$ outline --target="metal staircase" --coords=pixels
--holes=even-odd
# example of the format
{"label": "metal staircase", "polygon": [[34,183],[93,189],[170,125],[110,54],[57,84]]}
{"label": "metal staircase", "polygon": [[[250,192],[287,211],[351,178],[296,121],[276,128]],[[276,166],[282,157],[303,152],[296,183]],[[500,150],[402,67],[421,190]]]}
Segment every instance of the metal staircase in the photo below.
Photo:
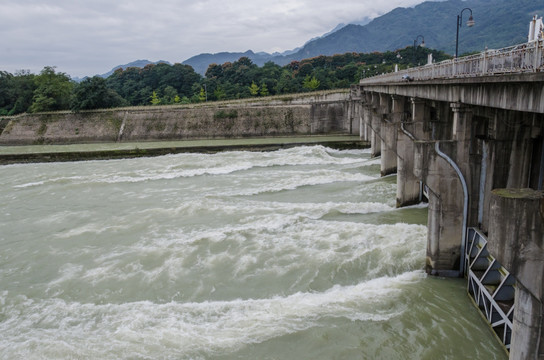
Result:
{"label": "metal staircase", "polygon": [[510,348],[514,305],[515,289],[515,279],[489,252],[487,248],[487,237],[474,227],[467,229],[467,241],[465,261],[465,265],[468,281],[468,292],[493,329],[508,351]]}

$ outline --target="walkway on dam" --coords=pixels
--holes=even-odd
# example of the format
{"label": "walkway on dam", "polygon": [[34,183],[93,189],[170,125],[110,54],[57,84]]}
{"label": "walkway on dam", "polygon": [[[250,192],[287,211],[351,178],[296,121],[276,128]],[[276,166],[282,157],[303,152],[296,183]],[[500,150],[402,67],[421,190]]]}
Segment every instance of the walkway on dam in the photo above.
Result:
{"label": "walkway on dam", "polygon": [[339,149],[356,148],[368,148],[370,143],[360,140],[359,136],[343,135],[335,136],[308,136],[219,139],[165,141],[118,143],[99,143],[83,144],[47,145],[0,146],[0,165],[19,163],[92,160],[141,157],[190,152],[209,153],[224,151],[269,151],[298,146],[321,145]]}

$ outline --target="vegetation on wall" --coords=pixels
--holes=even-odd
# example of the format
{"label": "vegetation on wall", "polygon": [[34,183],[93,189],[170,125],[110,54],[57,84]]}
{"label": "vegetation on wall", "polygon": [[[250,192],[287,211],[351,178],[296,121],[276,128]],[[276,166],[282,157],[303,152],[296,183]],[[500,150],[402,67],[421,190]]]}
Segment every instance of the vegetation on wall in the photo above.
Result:
{"label": "vegetation on wall", "polygon": [[68,75],[55,71],[54,67],[45,67],[38,76],[25,71],[14,74],[0,71],[0,115],[11,115],[27,112],[38,112],[62,110],[70,110],[75,111],[117,107],[121,106],[162,105],[204,102],[296,93],[319,90],[328,90],[348,87],[362,78],[393,71],[395,63],[401,68],[426,63],[429,52],[437,62],[449,57],[442,52],[419,47],[410,47],[393,52],[363,54],[365,53],[349,53],[331,56],[320,56],[300,61],[293,61],[287,65],[282,66],[269,62],[260,67],[255,64],[247,57],[242,57],[237,61],[210,65],[204,77],[198,74],[189,65],[160,63],[147,65],[142,68],[119,69],[105,79],[98,76],[87,78],[79,83],[72,81]]}

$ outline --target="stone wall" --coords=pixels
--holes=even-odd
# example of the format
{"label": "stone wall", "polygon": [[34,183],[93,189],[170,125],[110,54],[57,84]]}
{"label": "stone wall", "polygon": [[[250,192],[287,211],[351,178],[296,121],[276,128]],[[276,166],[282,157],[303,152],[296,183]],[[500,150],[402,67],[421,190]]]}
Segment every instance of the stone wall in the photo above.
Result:
{"label": "stone wall", "polygon": [[349,133],[352,127],[349,112],[349,93],[345,92],[281,98],[269,100],[255,100],[205,104],[197,106],[179,106],[145,107],[82,112],[78,113],[67,112],[32,114],[0,119],[3,125],[0,129],[0,144],[5,145],[32,144],[49,144],[132,141],[199,139],[249,137],[287,135],[305,135],[339,133]]}

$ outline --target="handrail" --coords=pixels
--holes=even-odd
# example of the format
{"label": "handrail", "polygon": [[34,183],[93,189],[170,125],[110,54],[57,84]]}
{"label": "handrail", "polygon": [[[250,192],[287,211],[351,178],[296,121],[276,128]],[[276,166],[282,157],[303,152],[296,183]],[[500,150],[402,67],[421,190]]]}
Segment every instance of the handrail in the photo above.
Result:
{"label": "handrail", "polygon": [[403,82],[417,80],[444,79],[455,78],[468,78],[473,77],[508,73],[512,74],[517,73],[539,72],[544,71],[544,40],[539,40],[495,50],[486,50],[478,54],[468,56],[413,68],[391,73],[384,74],[359,80],[361,85],[366,85],[383,83],[388,82]]}

